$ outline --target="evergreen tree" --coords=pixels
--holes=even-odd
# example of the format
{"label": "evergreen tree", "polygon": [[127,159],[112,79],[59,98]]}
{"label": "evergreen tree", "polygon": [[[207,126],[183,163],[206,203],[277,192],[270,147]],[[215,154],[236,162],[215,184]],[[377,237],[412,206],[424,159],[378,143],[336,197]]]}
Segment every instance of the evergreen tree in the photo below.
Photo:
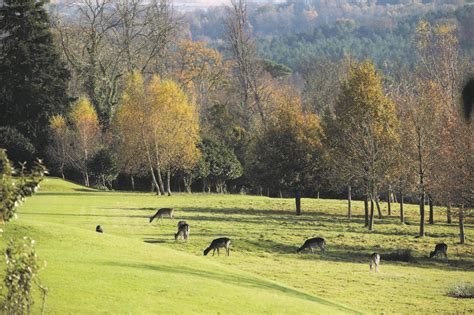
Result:
{"label": "evergreen tree", "polygon": [[0,113],[0,125],[14,127],[31,140],[40,151],[46,146],[48,119],[52,114],[64,112],[68,104],[67,91],[67,85],[69,74],[54,44],[47,14],[43,7],[45,1],[27,0],[4,0],[0,5]]}

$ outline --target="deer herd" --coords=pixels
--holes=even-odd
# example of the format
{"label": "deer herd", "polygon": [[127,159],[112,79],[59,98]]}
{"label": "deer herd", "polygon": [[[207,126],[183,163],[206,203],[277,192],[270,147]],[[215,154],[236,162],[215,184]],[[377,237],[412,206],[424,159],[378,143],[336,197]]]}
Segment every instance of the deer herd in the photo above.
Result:
{"label": "deer herd", "polygon": [[[231,240],[226,237],[222,237],[213,240],[203,253],[205,257],[212,249],[214,257],[216,250],[219,257],[219,248],[225,248],[227,256],[230,256],[230,246]],[[317,237],[306,240],[303,245],[296,250],[297,253],[307,250],[314,254],[314,247],[319,247],[321,254],[325,254],[325,248],[326,242],[324,238]],[[175,234],[175,239],[177,242],[180,238],[187,242],[190,232],[190,225],[184,221],[178,221],[178,230]],[[156,219],[160,219],[163,223],[163,216],[171,218],[169,219],[174,219],[174,209],[170,208],[160,208],[154,215],[149,218],[149,223]],[[430,258],[443,256],[447,259],[447,245],[443,243],[435,245],[435,250],[431,252],[429,256]],[[370,264],[369,262],[370,271],[374,270],[378,272],[381,258],[380,254],[375,252],[370,257]],[[102,233],[102,227],[98,226],[101,230]]]}

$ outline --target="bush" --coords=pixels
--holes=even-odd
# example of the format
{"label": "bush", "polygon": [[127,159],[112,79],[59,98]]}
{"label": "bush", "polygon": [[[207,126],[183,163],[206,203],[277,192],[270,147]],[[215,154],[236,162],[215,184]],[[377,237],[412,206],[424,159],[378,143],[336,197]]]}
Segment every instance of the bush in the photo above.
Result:
{"label": "bush", "polygon": [[399,249],[391,253],[385,254],[381,256],[381,259],[388,261],[394,261],[409,262],[413,260],[412,251],[411,249]]}
{"label": "bush", "polygon": [[97,189],[103,189],[107,190],[112,188],[112,182],[117,178],[118,174],[118,170],[116,158],[109,150],[104,148],[98,151],[94,156],[88,163],[88,167],[91,174],[95,177],[96,185]]}
{"label": "bush", "polygon": [[13,162],[15,166],[18,165],[18,162],[26,162],[30,165],[35,161],[35,157],[36,151],[29,139],[24,136],[19,132],[15,129],[10,127],[0,127],[0,148],[6,149],[8,154],[9,159]]}
{"label": "bush", "polygon": [[448,290],[448,296],[458,298],[473,298],[474,296],[474,285],[473,285],[469,283],[459,282],[461,283],[457,283],[452,287]]}
{"label": "bush", "polygon": [[40,290],[43,296],[43,301],[42,310],[44,308],[46,289],[39,282],[37,275],[39,268],[38,259],[36,255],[34,246],[35,241],[25,236],[22,240],[10,241],[5,253],[6,265],[6,273],[4,278],[2,291],[4,299],[1,304],[0,313],[11,314],[29,314],[33,303],[32,293],[33,285],[36,285]]}

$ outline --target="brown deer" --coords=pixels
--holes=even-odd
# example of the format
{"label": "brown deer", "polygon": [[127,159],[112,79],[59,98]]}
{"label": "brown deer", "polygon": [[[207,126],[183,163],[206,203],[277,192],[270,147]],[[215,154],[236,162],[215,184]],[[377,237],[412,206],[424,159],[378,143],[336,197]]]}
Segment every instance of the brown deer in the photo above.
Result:
{"label": "brown deer", "polygon": [[156,218],[161,218],[162,223],[163,221],[163,216],[169,216],[172,220],[174,217],[173,218],[174,213],[174,209],[170,208],[161,208],[152,216],[150,217],[149,222],[150,223]]}
{"label": "brown deer", "polygon": [[380,259],[380,255],[377,253],[373,253],[371,256],[370,262],[369,267],[370,265],[370,270],[371,272],[374,265],[375,267],[375,272],[378,272],[379,270]]}
{"label": "brown deer", "polygon": [[444,243],[439,243],[441,244],[436,244],[435,249],[434,251],[430,252],[430,254],[429,258],[438,257],[440,253],[441,254],[447,259],[447,245]]}
{"label": "brown deer", "polygon": [[214,256],[216,249],[219,257],[219,248],[225,248],[226,250],[227,256],[230,256],[230,244],[231,240],[228,238],[225,237],[223,238],[214,239],[211,243],[209,247],[204,250],[204,256],[208,256],[207,255],[212,249],[213,251],[213,256]]}
{"label": "brown deer", "polygon": [[297,253],[299,253],[304,250],[307,249],[308,249],[312,252],[310,253],[314,253],[313,248],[317,246],[318,247],[320,248],[322,254],[323,253],[325,252],[325,243],[326,245],[325,239],[317,237],[319,238],[314,238],[306,240],[304,244],[299,248],[297,249]]}
{"label": "brown deer", "polygon": [[186,223],[183,220],[184,223],[178,226],[178,231],[175,235],[175,240],[177,241],[180,237],[186,241],[187,241],[189,236],[190,230],[190,226]]}

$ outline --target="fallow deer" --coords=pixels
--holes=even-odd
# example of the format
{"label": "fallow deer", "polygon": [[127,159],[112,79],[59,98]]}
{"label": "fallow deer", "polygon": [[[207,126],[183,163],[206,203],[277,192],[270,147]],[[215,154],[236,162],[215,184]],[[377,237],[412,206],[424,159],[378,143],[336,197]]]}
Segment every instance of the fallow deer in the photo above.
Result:
{"label": "fallow deer", "polygon": [[190,226],[187,224],[186,223],[179,225],[178,230],[178,231],[175,235],[175,240],[177,241],[180,237],[186,241],[187,241],[189,236],[190,230]]}
{"label": "fallow deer", "polygon": [[304,250],[307,249],[308,249],[313,253],[314,253],[313,248],[317,246],[318,247],[320,248],[322,254],[323,253],[325,252],[325,243],[326,245],[325,239],[317,237],[319,238],[314,238],[306,240],[304,244],[301,247],[297,249],[297,253],[299,253]]}
{"label": "fallow deer", "polygon": [[161,218],[162,223],[163,221],[163,216],[168,216],[172,219],[173,219],[174,209],[170,208],[161,208],[152,216],[150,217],[149,222],[150,223],[156,218]]}
{"label": "fallow deer", "polygon": [[225,248],[226,250],[227,256],[230,256],[230,244],[231,240],[228,238],[224,237],[222,238],[214,239],[211,243],[209,247],[204,250],[204,256],[208,256],[207,255],[212,249],[213,251],[213,256],[214,256],[216,249],[219,257],[219,248]]}
{"label": "fallow deer", "polygon": [[434,251],[430,252],[430,256],[428,257],[432,258],[436,256],[437,258],[441,253],[447,260],[447,245],[444,243],[439,243],[441,244],[436,244],[435,249]]}
{"label": "fallow deer", "polygon": [[370,262],[369,267],[370,265],[370,271],[372,271],[373,265],[375,268],[375,272],[378,272],[379,270],[380,259],[380,255],[377,253],[373,253],[371,256]]}

